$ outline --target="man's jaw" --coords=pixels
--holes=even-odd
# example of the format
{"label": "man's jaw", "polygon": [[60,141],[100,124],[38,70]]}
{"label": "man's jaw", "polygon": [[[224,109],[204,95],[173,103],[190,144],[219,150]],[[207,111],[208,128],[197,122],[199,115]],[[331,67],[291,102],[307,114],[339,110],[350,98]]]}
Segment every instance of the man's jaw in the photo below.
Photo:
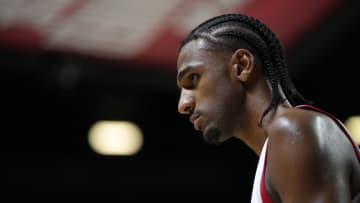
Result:
{"label": "man's jaw", "polygon": [[203,133],[203,137],[206,143],[207,142],[208,144],[215,145],[219,145],[220,143],[220,135],[221,133],[219,129],[214,127],[210,127],[206,129],[205,129]]}

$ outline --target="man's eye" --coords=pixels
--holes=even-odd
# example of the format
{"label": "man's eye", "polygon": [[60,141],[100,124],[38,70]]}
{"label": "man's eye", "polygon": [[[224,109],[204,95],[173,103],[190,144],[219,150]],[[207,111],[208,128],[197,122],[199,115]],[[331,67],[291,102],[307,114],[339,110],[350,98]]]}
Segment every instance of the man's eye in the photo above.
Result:
{"label": "man's eye", "polygon": [[187,76],[185,81],[184,79],[183,82],[179,83],[186,89],[191,89],[195,88],[198,82],[199,78],[200,78],[198,74],[191,74]]}
{"label": "man's eye", "polygon": [[197,74],[191,74],[190,77],[190,79],[193,84],[193,86],[198,79],[199,79],[199,75]]}

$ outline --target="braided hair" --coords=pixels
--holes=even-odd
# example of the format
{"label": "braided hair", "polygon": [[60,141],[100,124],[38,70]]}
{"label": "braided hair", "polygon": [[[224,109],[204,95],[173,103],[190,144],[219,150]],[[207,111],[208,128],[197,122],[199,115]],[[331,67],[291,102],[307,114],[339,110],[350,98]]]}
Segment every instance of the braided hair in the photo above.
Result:
{"label": "braided hair", "polygon": [[211,48],[232,51],[241,48],[247,48],[260,58],[262,65],[263,72],[267,78],[271,87],[271,93],[272,97],[271,102],[267,108],[263,112],[259,125],[261,125],[264,117],[272,109],[276,108],[280,103],[284,102],[285,98],[282,98],[279,87],[280,86],[291,105],[296,105],[305,103],[309,103],[298,91],[295,87],[289,76],[287,66],[285,60],[283,48],[275,34],[265,25],[257,19],[253,17],[240,14],[225,14],[210,19],[202,23],[192,30],[188,35],[181,43],[179,50],[192,40],[203,39],[208,43]]}

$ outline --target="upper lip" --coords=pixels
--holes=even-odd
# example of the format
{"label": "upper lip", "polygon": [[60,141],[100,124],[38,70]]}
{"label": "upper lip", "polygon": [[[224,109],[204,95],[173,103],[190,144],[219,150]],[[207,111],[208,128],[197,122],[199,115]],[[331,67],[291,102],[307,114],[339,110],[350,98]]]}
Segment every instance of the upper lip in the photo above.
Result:
{"label": "upper lip", "polygon": [[192,114],[190,117],[190,122],[193,123],[197,120],[195,119],[197,119],[201,116],[198,114]]}

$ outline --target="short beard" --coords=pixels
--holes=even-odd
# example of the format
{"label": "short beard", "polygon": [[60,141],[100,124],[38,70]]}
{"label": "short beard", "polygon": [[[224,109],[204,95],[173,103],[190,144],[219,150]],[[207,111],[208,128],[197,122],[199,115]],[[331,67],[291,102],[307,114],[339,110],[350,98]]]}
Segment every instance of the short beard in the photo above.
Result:
{"label": "short beard", "polygon": [[205,142],[211,145],[218,145],[220,144],[219,137],[220,139],[220,134],[221,134],[219,129],[214,127],[211,127],[206,130],[205,130],[203,134],[203,138]]}

